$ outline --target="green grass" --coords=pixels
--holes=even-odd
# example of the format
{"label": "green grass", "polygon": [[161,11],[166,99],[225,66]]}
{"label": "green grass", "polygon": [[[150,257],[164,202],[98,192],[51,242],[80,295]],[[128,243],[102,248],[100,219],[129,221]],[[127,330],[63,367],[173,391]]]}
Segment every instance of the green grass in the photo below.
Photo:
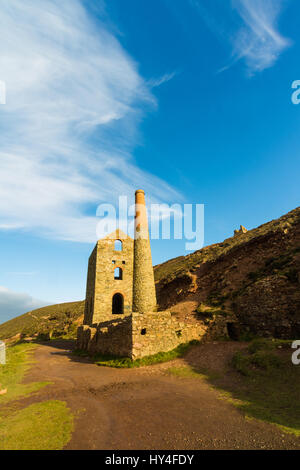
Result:
{"label": "green grass", "polygon": [[21,384],[22,381],[26,372],[30,367],[33,361],[32,354],[37,345],[23,343],[19,343],[7,348],[7,360],[5,365],[0,365],[0,379],[1,389],[7,389],[7,393],[0,396],[0,405],[37,391],[49,383],[47,382],[35,382],[27,384]]}
{"label": "green grass", "polygon": [[0,416],[0,450],[61,450],[69,441],[71,437],[73,428],[73,415],[67,407],[65,402],[52,400],[34,404],[7,416]]}
{"label": "green grass", "polygon": [[256,338],[251,342],[246,351],[239,351],[233,356],[232,363],[233,367],[240,373],[245,376],[257,375],[259,372],[272,371],[283,367],[282,359],[275,353],[280,349],[290,349],[292,341],[286,340],[280,340],[261,338]]}
{"label": "green grass", "polygon": [[[127,357],[118,357],[103,355],[97,355],[90,358],[98,365],[103,366],[117,368],[135,368],[139,367],[152,365],[165,362],[170,361],[183,356],[192,345],[198,344],[197,339],[188,343],[181,344],[174,349],[170,351],[166,352],[160,352],[154,355],[148,356],[138,359],[133,360]],[[80,351],[74,351],[74,354],[81,356],[86,356],[87,354]]]}
{"label": "green grass", "polygon": [[7,388],[7,394],[0,396],[0,450],[40,450],[44,449],[51,450],[62,449],[70,439],[73,427],[73,417],[63,401],[47,401],[34,404],[23,409],[19,410],[17,401],[10,406],[8,403],[37,391],[50,382],[35,382],[27,384],[21,383],[27,370],[28,370],[33,362],[32,355],[37,345],[30,343],[17,343],[7,348],[7,363],[4,365],[0,365],[0,382],[2,390]]}
{"label": "green grass", "polygon": [[242,352],[237,352],[233,358],[233,365],[238,372],[245,376],[252,376],[258,373],[258,371],[269,371],[275,368],[279,369],[282,365],[280,358],[273,353],[269,351],[261,351],[263,350],[250,354],[245,354]]}
{"label": "green grass", "polygon": [[[242,401],[238,406],[249,416],[275,424],[283,430],[294,434],[300,437],[300,405],[299,401],[300,379],[300,367],[292,364],[291,359],[291,341],[267,340],[256,340],[251,343],[246,351],[236,353],[233,359],[233,365],[237,371],[241,374],[243,385],[239,391],[232,390],[232,394]],[[284,350],[289,346],[290,352],[284,351],[278,355],[278,349]]]}
{"label": "green grass", "polygon": [[286,349],[290,350],[292,341],[290,340],[273,339],[265,338],[256,338],[251,341],[251,342],[248,347],[248,352],[251,353],[255,353],[259,351],[275,351],[281,349]]}

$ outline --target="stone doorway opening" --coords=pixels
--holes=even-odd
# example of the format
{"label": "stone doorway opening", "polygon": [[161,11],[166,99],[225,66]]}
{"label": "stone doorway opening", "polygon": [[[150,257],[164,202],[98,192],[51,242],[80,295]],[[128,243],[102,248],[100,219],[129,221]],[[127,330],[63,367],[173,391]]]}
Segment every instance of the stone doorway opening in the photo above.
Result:
{"label": "stone doorway opening", "polygon": [[124,299],[122,294],[120,293],[115,293],[112,299],[112,314],[116,314],[116,315],[125,313],[124,312]]}

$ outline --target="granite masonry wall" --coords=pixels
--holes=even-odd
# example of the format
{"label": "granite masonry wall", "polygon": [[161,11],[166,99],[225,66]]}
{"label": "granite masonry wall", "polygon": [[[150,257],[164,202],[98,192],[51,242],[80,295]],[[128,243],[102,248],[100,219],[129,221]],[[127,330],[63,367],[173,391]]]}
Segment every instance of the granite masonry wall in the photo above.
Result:
{"label": "granite masonry wall", "polygon": [[[106,238],[99,240],[89,260],[86,294],[86,300],[84,324],[87,325],[108,321],[114,321],[116,317],[112,312],[112,300],[114,295],[118,293],[122,295],[124,300],[124,315],[129,315],[132,310],[133,270],[133,247],[134,241],[120,230],[118,230]],[[115,279],[114,275],[116,267],[122,269],[122,279]],[[115,250],[115,241],[122,241],[122,251]]]}
{"label": "granite masonry wall", "polygon": [[132,345],[131,333],[132,329],[131,316],[121,318],[117,318],[113,321],[109,321],[91,326],[83,325],[78,328],[77,337],[77,348],[81,350],[85,350],[92,354],[98,353],[106,355],[110,355],[124,357],[131,357]]}
{"label": "granite masonry wall", "polygon": [[85,350],[92,354],[99,353],[122,357],[129,357],[133,359],[155,354],[159,352],[164,352],[169,351],[175,348],[180,344],[187,343],[193,340],[202,341],[209,341],[226,338],[229,339],[228,328],[228,324],[233,325],[237,325],[235,318],[225,318],[217,316],[206,325],[201,322],[195,323],[185,323],[181,322],[168,311],[162,311],[158,312],[151,312],[144,314],[134,313],[124,318],[117,318],[113,321],[105,322],[91,326],[84,325],[78,328],[77,343],[77,349]]}
{"label": "granite masonry wall", "polygon": [[89,258],[88,265],[88,271],[86,289],[86,295],[84,315],[84,324],[88,325],[92,324],[93,320],[94,304],[95,286],[96,276],[96,270],[97,248],[97,244],[91,254]]}
{"label": "granite masonry wall", "polygon": [[134,359],[174,349],[180,344],[189,342],[193,340],[202,341],[228,337],[227,322],[222,318],[215,319],[208,326],[201,323],[190,323],[186,324],[181,322],[168,311],[161,312],[151,312],[144,314],[134,313],[124,318],[118,318],[113,321],[104,322],[90,326],[84,325],[78,328],[77,343],[77,349],[87,350],[90,353],[110,354],[114,356],[127,357]]}
{"label": "granite masonry wall", "polygon": [[185,324],[180,322],[168,311],[152,312],[144,314],[132,313],[132,350],[131,357],[134,359],[149,355],[153,355],[159,352],[168,351],[172,350],[181,343],[186,343],[192,340],[200,340],[203,336],[205,331],[201,325],[193,324]]}

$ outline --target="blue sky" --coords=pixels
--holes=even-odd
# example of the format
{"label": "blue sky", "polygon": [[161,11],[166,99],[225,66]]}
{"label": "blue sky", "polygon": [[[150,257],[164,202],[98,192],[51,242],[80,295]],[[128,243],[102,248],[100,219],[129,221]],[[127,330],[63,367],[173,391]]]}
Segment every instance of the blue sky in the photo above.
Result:
{"label": "blue sky", "polygon": [[[0,237],[1,243],[0,322],[41,305],[84,299],[87,261],[96,239],[96,208],[103,202],[116,201],[118,194],[132,196],[137,187],[145,188],[148,202],[205,203],[205,245],[224,240],[241,224],[250,229],[285,213],[299,205],[299,143],[300,106],[292,104],[292,82],[300,78],[300,4],[295,0],[105,0],[26,0],[1,1],[0,80],[6,83],[6,105],[0,105]],[[185,241],[152,242],[154,264],[185,253]]]}

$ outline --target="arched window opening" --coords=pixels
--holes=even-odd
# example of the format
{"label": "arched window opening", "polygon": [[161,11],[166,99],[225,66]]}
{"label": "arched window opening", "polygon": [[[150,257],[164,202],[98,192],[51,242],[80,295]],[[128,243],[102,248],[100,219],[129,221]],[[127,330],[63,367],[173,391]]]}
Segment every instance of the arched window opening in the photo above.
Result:
{"label": "arched window opening", "polygon": [[121,240],[116,240],[114,246],[114,250],[117,251],[122,251],[123,245]]}
{"label": "arched window opening", "polygon": [[124,312],[124,299],[122,294],[118,293],[117,293],[113,296],[112,301],[112,314],[118,315],[119,314],[123,314]]}
{"label": "arched window opening", "polygon": [[122,280],[123,276],[123,272],[121,268],[117,267],[116,269],[115,267],[114,274],[114,279],[117,280]]}

